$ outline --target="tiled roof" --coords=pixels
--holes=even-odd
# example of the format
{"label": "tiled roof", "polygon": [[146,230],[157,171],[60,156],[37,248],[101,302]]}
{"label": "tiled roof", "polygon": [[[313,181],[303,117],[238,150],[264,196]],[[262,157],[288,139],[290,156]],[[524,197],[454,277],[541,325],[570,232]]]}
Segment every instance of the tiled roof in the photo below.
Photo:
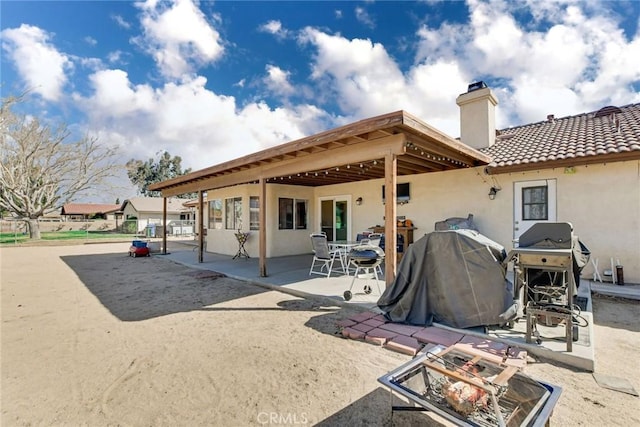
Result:
{"label": "tiled roof", "polygon": [[71,203],[63,205],[60,215],[85,215],[98,214],[111,213],[119,210],[120,206],[119,204],[102,204],[80,203]]}
{"label": "tiled roof", "polygon": [[546,121],[506,129],[499,131],[494,145],[480,150],[494,159],[488,167],[497,171],[535,169],[574,164],[575,165],[604,161],[640,159],[640,104],[632,104],[621,107],[605,107],[598,111],[562,118],[550,118]]}

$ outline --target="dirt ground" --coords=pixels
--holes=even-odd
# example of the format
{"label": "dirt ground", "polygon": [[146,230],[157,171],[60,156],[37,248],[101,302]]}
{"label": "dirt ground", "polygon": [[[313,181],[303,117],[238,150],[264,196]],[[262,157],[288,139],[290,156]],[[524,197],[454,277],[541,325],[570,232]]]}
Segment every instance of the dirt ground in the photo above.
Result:
{"label": "dirt ground", "polygon": [[[390,405],[399,403],[376,379],[410,358],[367,343],[340,338],[335,322],[356,313],[354,309],[322,304],[317,300],[307,300],[176,264],[159,256],[135,258],[126,257],[127,243],[48,247],[0,248],[1,278],[1,426],[44,425],[201,426],[317,425],[326,426],[448,425],[443,421],[423,413],[391,413]],[[640,397],[599,387],[591,374],[532,359],[524,372],[531,376],[564,388],[552,418],[552,426],[640,426]],[[626,379],[640,391],[640,305],[635,302],[595,298],[596,372]]]}

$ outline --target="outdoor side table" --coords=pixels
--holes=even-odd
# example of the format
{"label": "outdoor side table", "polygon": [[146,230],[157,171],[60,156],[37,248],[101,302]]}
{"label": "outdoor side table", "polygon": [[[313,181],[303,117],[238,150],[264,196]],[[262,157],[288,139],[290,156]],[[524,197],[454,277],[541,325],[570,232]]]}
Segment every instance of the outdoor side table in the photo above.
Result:
{"label": "outdoor side table", "polygon": [[244,259],[250,258],[250,257],[245,248],[245,244],[248,240],[249,234],[248,232],[236,232],[235,236],[238,242],[239,247],[237,252],[233,259],[239,258],[246,258]]}

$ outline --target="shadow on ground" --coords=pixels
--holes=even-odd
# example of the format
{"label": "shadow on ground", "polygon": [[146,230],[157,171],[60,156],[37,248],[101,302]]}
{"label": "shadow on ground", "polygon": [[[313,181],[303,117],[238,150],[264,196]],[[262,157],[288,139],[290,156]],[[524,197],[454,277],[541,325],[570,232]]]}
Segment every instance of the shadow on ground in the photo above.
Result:
{"label": "shadow on ground", "polygon": [[271,291],[271,289],[225,276],[219,273],[207,270],[195,269],[154,257],[134,258],[119,253],[115,254],[85,255],[65,256],[61,258],[75,273],[83,283],[114,316],[123,321],[140,321],[176,313],[194,311],[295,311],[306,311],[319,314],[309,320],[305,325],[325,334],[338,335],[340,331],[335,322],[356,314],[358,310],[332,304],[327,298],[315,299],[301,299],[294,297],[279,302],[277,307],[234,307],[218,306],[218,304]]}
{"label": "shadow on ground", "polygon": [[432,427],[445,426],[428,416],[423,412],[411,411],[392,411],[392,406],[406,407],[407,406],[413,407],[383,387],[379,387],[361,398],[314,425],[318,427],[351,426],[395,426],[409,427],[411,426]]}
{"label": "shadow on ground", "polygon": [[[119,253],[111,254],[65,256],[61,258],[76,274],[84,284],[114,316],[123,321],[139,321],[175,313],[197,310],[208,306],[265,292],[266,289],[229,279],[219,280],[225,276],[215,272],[193,269],[151,257],[133,258]],[[132,263],[136,264],[139,268],[131,268]]]}

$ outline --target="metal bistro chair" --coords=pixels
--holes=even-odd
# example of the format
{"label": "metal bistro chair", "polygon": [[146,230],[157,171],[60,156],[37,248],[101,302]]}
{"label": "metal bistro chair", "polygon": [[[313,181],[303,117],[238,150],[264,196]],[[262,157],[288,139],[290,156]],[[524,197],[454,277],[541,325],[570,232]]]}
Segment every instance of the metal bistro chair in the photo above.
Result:
{"label": "metal bistro chair", "polygon": [[379,233],[370,233],[367,237],[367,243],[373,246],[380,246],[381,239],[383,238],[383,235]]}
{"label": "metal bistro chair", "polygon": [[308,275],[316,274],[328,277],[330,276],[333,268],[333,265],[336,260],[340,262],[343,271],[345,271],[345,267],[339,250],[330,250],[328,245],[327,236],[324,234],[310,234],[314,254],[312,264]]}

